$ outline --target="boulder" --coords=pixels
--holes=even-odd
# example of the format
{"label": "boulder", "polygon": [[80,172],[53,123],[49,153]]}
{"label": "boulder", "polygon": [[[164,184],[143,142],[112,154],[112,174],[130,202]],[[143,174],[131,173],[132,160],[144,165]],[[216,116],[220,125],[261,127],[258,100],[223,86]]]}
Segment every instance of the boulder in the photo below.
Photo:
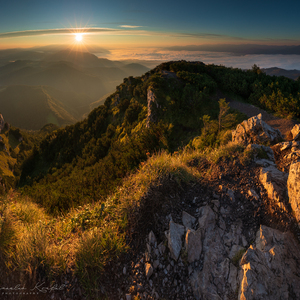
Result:
{"label": "boulder", "polygon": [[300,124],[296,124],[291,130],[291,135],[292,133],[293,140],[300,140]]}
{"label": "boulder", "polygon": [[256,246],[251,245],[247,251],[243,256],[240,263],[241,267],[239,275],[240,282],[239,295],[238,299],[245,300],[259,300],[300,299],[300,267],[298,263],[300,256],[299,246],[290,232],[282,233],[279,231],[262,225],[258,231],[255,242]]}
{"label": "boulder", "polygon": [[148,91],[147,92],[147,114],[146,127],[149,128],[151,123],[155,123],[157,121],[158,117],[158,111],[159,107],[154,90],[153,89],[149,87]]}
{"label": "boulder", "polygon": [[289,202],[295,214],[295,216],[298,222],[300,222],[300,162],[296,162],[292,164],[291,164],[287,182],[287,186],[289,199]]}
{"label": "boulder", "polygon": [[287,182],[288,174],[284,173],[277,169],[274,165],[271,165],[266,167],[262,167],[260,171],[259,180],[266,190],[269,198],[277,202],[278,205],[283,209],[285,209],[284,200],[286,196],[287,192],[286,187]]}
{"label": "boulder", "polygon": [[171,255],[172,258],[177,261],[179,257],[181,251],[182,245],[182,240],[185,230],[184,226],[181,225],[173,222],[174,221],[170,221],[169,226],[169,230],[167,234],[168,241],[168,245]]}
{"label": "boulder", "polygon": [[149,240],[149,244],[152,246],[156,247],[157,241],[155,236],[152,230],[149,234],[148,238]]}
{"label": "boulder", "polygon": [[3,117],[1,113],[0,116],[0,134],[4,128],[5,124],[4,118]]}
{"label": "boulder", "polygon": [[202,249],[201,230],[199,229],[196,231],[189,229],[187,230],[185,241],[185,245],[187,253],[187,259],[190,264],[196,260],[199,260],[201,255]]}
{"label": "boulder", "polygon": [[249,144],[258,144],[267,143],[274,144],[282,140],[283,138],[279,130],[273,128],[266,123],[262,120],[262,116],[263,115],[259,114],[248,119],[239,124],[236,129],[232,133],[232,141],[235,143],[244,144],[245,146]]}
{"label": "boulder", "polygon": [[182,221],[183,225],[187,228],[192,228],[192,227],[196,221],[196,218],[187,213],[188,212],[183,211],[182,214]]}
{"label": "boulder", "polygon": [[150,278],[153,273],[153,268],[151,264],[150,263],[146,263],[145,266],[145,274],[148,280]]}

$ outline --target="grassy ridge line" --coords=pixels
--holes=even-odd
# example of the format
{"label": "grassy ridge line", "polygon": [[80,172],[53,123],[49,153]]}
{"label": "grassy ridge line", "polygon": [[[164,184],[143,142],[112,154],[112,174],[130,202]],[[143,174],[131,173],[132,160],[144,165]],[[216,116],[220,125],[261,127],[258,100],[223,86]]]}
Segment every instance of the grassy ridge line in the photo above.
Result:
{"label": "grassy ridge line", "polygon": [[[1,275],[7,277],[14,270],[21,272],[28,278],[35,279],[34,277],[44,273],[48,278],[54,278],[70,269],[80,278],[80,282],[86,290],[92,291],[108,262],[114,260],[129,249],[126,238],[143,208],[142,200],[152,186],[161,184],[164,179],[171,177],[180,184],[198,180],[202,175],[198,169],[190,166],[189,162],[205,157],[213,162],[217,161],[221,157],[233,157],[233,153],[243,153],[243,148],[237,145],[229,144],[213,151],[187,150],[173,155],[163,152],[154,155],[145,162],[141,164],[137,172],[126,178],[121,186],[103,203],[88,204],[71,210],[68,214],[56,218],[45,213],[45,210],[34,203],[27,197],[21,196],[15,192],[11,192],[0,200],[0,257],[7,269],[7,274]],[[5,278],[0,278],[1,283]]]}

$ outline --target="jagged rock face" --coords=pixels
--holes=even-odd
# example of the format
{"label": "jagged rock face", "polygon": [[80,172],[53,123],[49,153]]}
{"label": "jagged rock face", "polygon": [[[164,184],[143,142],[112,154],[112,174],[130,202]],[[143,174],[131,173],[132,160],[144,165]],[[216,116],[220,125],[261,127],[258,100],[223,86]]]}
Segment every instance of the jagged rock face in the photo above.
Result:
{"label": "jagged rock face", "polygon": [[147,94],[147,112],[148,110],[147,116],[146,127],[149,128],[151,123],[155,123],[156,122],[158,117],[157,112],[159,105],[158,105],[154,91],[150,88],[149,87]]}
{"label": "jagged rock face", "polygon": [[0,134],[4,128],[5,124],[4,118],[3,117],[1,113],[0,116]]}
{"label": "jagged rock face", "polygon": [[290,166],[290,170],[287,183],[288,193],[289,197],[289,201],[294,212],[296,217],[297,221],[300,222],[300,162],[295,162]]}
{"label": "jagged rock face", "polygon": [[[288,174],[285,173],[277,169],[273,150],[269,147],[261,145],[253,144],[247,145],[247,150],[252,150],[254,155],[254,160],[257,165],[261,166],[260,170],[259,179],[262,184],[266,190],[269,198],[273,200],[284,210],[286,210],[286,203],[284,202],[287,195],[287,189],[286,187]],[[258,198],[258,195],[254,197]]]}
{"label": "jagged rock face", "polygon": [[300,140],[300,125],[298,124],[297,124],[292,128],[291,132],[293,137],[293,140]]}
{"label": "jagged rock face", "polygon": [[259,177],[260,181],[265,188],[268,194],[268,197],[273,200],[276,201],[279,206],[283,209],[285,209],[285,205],[284,201],[286,197],[286,186],[287,182],[288,174],[285,173],[280,171],[276,168],[276,165],[270,164],[269,166],[263,167],[261,168]]}
{"label": "jagged rock face", "polygon": [[183,225],[177,224],[172,221],[170,221],[170,225],[168,234],[167,235],[168,240],[168,244],[172,258],[177,261],[179,257],[182,246],[182,238],[184,234],[185,230]]}
{"label": "jagged rock face", "polygon": [[279,169],[284,172],[288,173],[290,168],[290,165],[294,163],[295,162],[300,161],[300,142],[294,141],[289,141],[285,142],[279,143],[273,146],[272,147],[272,148],[276,154],[276,161],[278,169]]}
{"label": "jagged rock face", "polygon": [[252,117],[238,125],[236,129],[232,133],[232,140],[233,142],[246,145],[251,144],[269,143],[273,144],[278,142],[283,139],[281,134],[279,130],[274,129],[262,120],[262,116],[260,113],[259,115]]}
{"label": "jagged rock face", "polygon": [[209,206],[201,207],[202,215],[198,220],[199,224],[199,228],[202,232],[202,244],[203,266],[201,269],[195,269],[190,278],[191,285],[196,299],[206,300],[211,299],[220,299],[220,295],[222,295],[224,300],[229,299],[236,291],[238,284],[238,268],[232,263],[232,259],[248,243],[242,233],[242,224],[241,220],[238,220],[227,229],[221,216],[218,217]]}
{"label": "jagged rock face", "polygon": [[299,263],[300,256],[299,247],[290,232],[284,233],[262,225],[257,233],[256,241],[255,242],[256,246],[251,245],[247,251],[243,256],[240,263],[241,267],[239,274],[240,281],[239,300],[263,300],[300,299],[300,267]]}

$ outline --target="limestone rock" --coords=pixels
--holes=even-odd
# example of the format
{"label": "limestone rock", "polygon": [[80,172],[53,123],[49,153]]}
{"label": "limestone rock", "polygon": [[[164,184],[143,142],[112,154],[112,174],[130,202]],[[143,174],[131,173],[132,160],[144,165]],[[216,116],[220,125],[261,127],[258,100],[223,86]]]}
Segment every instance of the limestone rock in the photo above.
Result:
{"label": "limestone rock", "polygon": [[289,201],[294,212],[296,217],[297,221],[300,222],[300,162],[296,162],[291,165],[287,183]]}
{"label": "limestone rock", "polygon": [[280,147],[280,151],[289,150],[287,149],[291,148],[292,144],[292,142],[288,142],[290,141],[286,142],[283,142],[276,145],[280,146],[278,145],[282,146]]}
{"label": "limestone rock", "polygon": [[4,118],[3,117],[1,113],[0,116],[0,134],[4,128],[5,124]]}
{"label": "limestone rock", "polygon": [[158,248],[160,255],[163,255],[165,251],[165,245],[162,243],[161,242],[158,246]]}
{"label": "limestone rock", "polygon": [[146,127],[149,128],[151,123],[155,123],[157,121],[158,117],[158,112],[159,106],[157,101],[156,96],[153,89],[151,88],[149,88],[147,94],[147,116]]}
{"label": "limestone rock", "polygon": [[147,279],[149,279],[153,273],[153,268],[151,264],[150,263],[146,263],[145,266],[145,272]]}
{"label": "limestone rock", "polygon": [[282,233],[278,230],[272,229],[262,225],[257,233],[256,242],[256,247],[251,246],[244,255],[241,260],[241,268],[239,276],[241,280],[239,292],[239,299],[246,300],[250,300],[254,299],[259,300],[300,299],[300,267],[298,263],[300,256],[299,246],[290,232]]}
{"label": "limestone rock", "polygon": [[167,235],[168,241],[168,245],[171,255],[172,258],[177,261],[179,257],[182,246],[182,238],[184,234],[185,231],[184,226],[181,225],[173,222],[174,221],[170,221],[169,226],[169,231]]}
{"label": "limestone rock", "polygon": [[199,260],[201,255],[202,249],[201,230],[202,229],[199,229],[196,231],[189,229],[186,234],[186,237],[185,242],[188,259],[188,262],[191,263],[195,261],[195,260]]}
{"label": "limestone rock", "polygon": [[274,129],[262,120],[262,116],[263,115],[259,114],[248,119],[239,124],[236,129],[232,133],[232,140],[233,142],[246,145],[251,144],[271,143],[273,144],[282,140],[282,136],[279,130]]}
{"label": "limestone rock", "polygon": [[194,224],[196,220],[197,219],[186,212],[184,210],[182,213],[182,221],[183,225],[187,228],[192,228],[192,227]]}
{"label": "limestone rock", "polygon": [[291,130],[292,136],[293,136],[293,140],[299,140],[300,136],[300,124],[296,124]]}
{"label": "limestone rock", "polygon": [[199,212],[200,216],[198,219],[199,226],[202,231],[202,233],[204,233],[209,230],[214,228],[216,222],[216,218],[215,214],[212,209],[208,206],[204,206],[200,208]]}
{"label": "limestone rock", "polygon": [[261,168],[259,177],[260,181],[266,190],[267,190],[268,196],[270,199],[275,200],[282,209],[285,209],[284,203],[284,199],[286,195],[286,186],[288,174],[282,172],[278,170],[275,166],[271,165],[272,166]]}
{"label": "limestone rock", "polygon": [[148,239],[149,239],[149,243],[151,246],[155,246],[156,248],[156,242],[157,244],[156,238],[152,230],[149,234]]}

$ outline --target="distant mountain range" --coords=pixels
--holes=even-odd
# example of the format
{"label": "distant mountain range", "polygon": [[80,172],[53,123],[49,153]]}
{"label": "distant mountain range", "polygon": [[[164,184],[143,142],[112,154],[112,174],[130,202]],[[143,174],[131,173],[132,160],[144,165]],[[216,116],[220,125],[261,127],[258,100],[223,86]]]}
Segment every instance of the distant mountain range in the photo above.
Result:
{"label": "distant mountain range", "polygon": [[[0,51],[0,110],[8,122],[15,126],[26,129],[39,129],[50,121],[59,126],[73,123],[79,120],[90,111],[90,103],[98,102],[105,95],[114,91],[116,86],[126,77],[142,75],[150,69],[138,63],[127,63],[100,58],[88,52],[76,51],[68,49],[62,50],[56,52],[13,49]],[[32,112],[36,118],[32,120]],[[21,112],[22,118],[18,117]]]}
{"label": "distant mountain range", "polygon": [[287,77],[291,79],[297,80],[297,79],[300,75],[300,70],[295,70],[297,69],[291,70],[287,70],[275,67],[271,67],[273,68],[266,68],[261,70],[267,74],[267,75],[276,76],[283,76]]}

